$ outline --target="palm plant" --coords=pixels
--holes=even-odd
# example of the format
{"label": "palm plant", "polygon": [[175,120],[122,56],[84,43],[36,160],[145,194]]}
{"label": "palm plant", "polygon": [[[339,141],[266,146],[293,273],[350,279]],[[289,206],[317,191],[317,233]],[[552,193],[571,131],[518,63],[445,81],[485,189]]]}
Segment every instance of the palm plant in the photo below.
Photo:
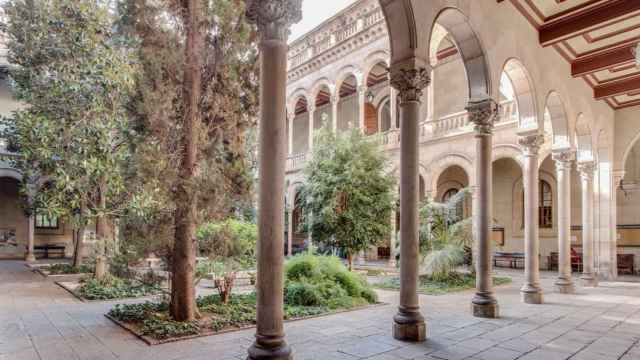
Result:
{"label": "palm plant", "polygon": [[447,201],[442,203],[427,199],[420,209],[420,250],[423,257],[423,270],[434,279],[445,279],[461,265],[471,265],[471,248],[473,240],[471,230],[471,218],[464,219],[460,208],[471,192],[466,188],[461,190]]}

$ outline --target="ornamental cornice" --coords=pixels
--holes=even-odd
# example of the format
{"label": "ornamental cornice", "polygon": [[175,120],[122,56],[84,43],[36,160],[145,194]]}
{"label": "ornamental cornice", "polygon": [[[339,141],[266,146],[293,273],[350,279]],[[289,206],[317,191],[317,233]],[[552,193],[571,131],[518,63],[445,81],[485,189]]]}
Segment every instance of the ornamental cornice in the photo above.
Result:
{"label": "ornamental cornice", "polygon": [[418,68],[399,68],[391,70],[390,82],[391,86],[397,90],[401,103],[410,102],[420,102],[423,89],[427,87],[431,81],[430,76],[430,72],[424,67],[420,67]]}
{"label": "ornamental cornice", "polygon": [[492,133],[493,127],[499,115],[500,104],[491,98],[484,98],[486,99],[470,100],[465,108],[468,112],[469,116],[469,122],[473,123],[476,134],[481,135],[491,135]]}
{"label": "ornamental cornice", "polygon": [[249,21],[256,24],[261,35],[262,41],[268,41],[273,40],[286,41],[290,32],[290,26],[298,22],[302,19],[302,0],[246,0],[246,16]]}

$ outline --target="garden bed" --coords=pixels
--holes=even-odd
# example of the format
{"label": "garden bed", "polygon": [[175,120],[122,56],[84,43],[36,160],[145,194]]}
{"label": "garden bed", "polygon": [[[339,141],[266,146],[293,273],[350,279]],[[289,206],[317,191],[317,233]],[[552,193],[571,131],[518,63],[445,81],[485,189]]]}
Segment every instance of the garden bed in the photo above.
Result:
{"label": "garden bed", "polygon": [[43,276],[43,277],[55,279],[58,281],[78,281],[83,278],[92,275],[93,271],[91,267],[87,266],[73,267],[72,265],[65,263],[55,263],[53,264],[44,264],[30,267],[36,272]]}
{"label": "garden bed", "polygon": [[[168,311],[168,304],[163,302],[150,302],[135,304],[122,304],[118,305],[104,316],[134,335],[149,345],[157,345],[202,337],[218,335],[226,333],[255,328],[255,319],[256,307],[255,293],[245,294],[233,295],[228,305],[222,304],[218,295],[211,295],[198,298],[198,308],[200,312],[200,318],[192,323],[179,323],[169,320]],[[376,302],[372,304],[359,304],[349,308],[342,308],[332,309],[320,306],[295,306],[285,305],[285,322],[296,321],[332,315],[345,312],[354,311],[388,304]]]}
{"label": "garden bed", "polygon": [[56,284],[64,289],[83,302],[95,302],[134,299],[146,298],[150,299],[165,293],[162,289],[156,286],[147,285],[136,280],[128,280],[118,279],[115,284],[111,281],[109,285],[102,284],[94,279],[90,279],[86,282],[80,281],[56,281]]}
{"label": "garden bed", "polygon": [[[455,273],[444,279],[432,279],[425,275],[420,275],[420,282],[418,290],[419,293],[427,295],[442,295],[454,292],[458,292],[473,289],[476,287],[476,279],[474,275],[466,273]],[[394,277],[392,278],[384,279],[383,281],[373,284],[374,287],[386,290],[400,290],[400,281],[398,277]],[[496,286],[508,284],[512,282],[511,277],[493,277],[493,284]]]}

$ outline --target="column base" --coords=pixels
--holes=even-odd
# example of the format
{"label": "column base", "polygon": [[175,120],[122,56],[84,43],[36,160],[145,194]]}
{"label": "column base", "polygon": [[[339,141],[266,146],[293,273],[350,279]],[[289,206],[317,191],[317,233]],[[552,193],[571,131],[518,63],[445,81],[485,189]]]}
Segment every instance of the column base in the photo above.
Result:
{"label": "column base", "polygon": [[36,258],[34,254],[32,253],[27,253],[25,257],[25,261],[28,262],[35,262],[36,260]]}
{"label": "column base", "polygon": [[581,285],[584,287],[597,287],[598,285],[598,279],[592,275],[583,275],[580,280],[581,280]]}
{"label": "column base", "polygon": [[543,302],[543,293],[541,289],[537,289],[537,291],[526,290],[521,290],[521,294],[522,302],[528,304],[542,304]]}
{"label": "column base", "polygon": [[499,318],[499,307],[498,303],[481,304],[477,304],[472,302],[471,305],[471,312],[474,317],[487,318]]}
{"label": "column base", "polygon": [[559,279],[555,282],[554,287],[556,291],[556,292],[564,294],[571,294],[575,293],[575,287],[572,281],[571,280],[563,279]]}
{"label": "column base", "polygon": [[280,345],[273,347],[266,347],[259,344],[256,340],[248,350],[247,360],[286,360],[293,359],[291,349],[289,345],[286,342],[282,341]]}
{"label": "column base", "polygon": [[394,316],[393,333],[394,339],[402,341],[413,342],[422,342],[426,340],[427,332],[426,324],[423,317],[419,312],[411,313],[404,313],[400,312]]}

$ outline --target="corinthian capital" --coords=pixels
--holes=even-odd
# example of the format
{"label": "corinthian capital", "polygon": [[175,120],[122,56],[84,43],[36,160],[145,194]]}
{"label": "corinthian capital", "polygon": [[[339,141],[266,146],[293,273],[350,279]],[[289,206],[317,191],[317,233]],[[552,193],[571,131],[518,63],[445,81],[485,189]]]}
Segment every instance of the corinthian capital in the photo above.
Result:
{"label": "corinthian capital", "polygon": [[544,142],[544,137],[539,134],[530,135],[524,136],[519,137],[518,142],[522,148],[525,156],[537,155],[541,146]]}
{"label": "corinthian capital", "polygon": [[568,149],[570,150],[565,150],[554,152],[552,154],[552,158],[555,162],[557,169],[570,169],[573,161],[575,160],[575,151]]}
{"label": "corinthian capital", "polygon": [[289,29],[291,25],[300,21],[302,17],[302,13],[301,8],[302,4],[302,0],[246,0],[246,15],[249,21],[256,24],[263,40],[275,40],[286,41],[289,34]]}
{"label": "corinthian capital", "polygon": [[402,103],[407,102],[415,101],[419,102],[424,88],[428,86],[431,81],[429,71],[423,67],[417,68],[401,68],[392,70],[390,82],[393,88],[398,89],[398,94]]}
{"label": "corinthian capital", "polygon": [[489,135],[492,133],[493,125],[499,114],[499,104],[494,100],[490,98],[475,100],[470,100],[466,108],[469,114],[469,121],[474,124],[476,133],[483,135]]}
{"label": "corinthian capital", "polygon": [[586,180],[590,180],[593,178],[595,170],[596,170],[596,165],[594,161],[590,161],[586,162],[582,162],[578,163],[577,167],[581,177]]}

